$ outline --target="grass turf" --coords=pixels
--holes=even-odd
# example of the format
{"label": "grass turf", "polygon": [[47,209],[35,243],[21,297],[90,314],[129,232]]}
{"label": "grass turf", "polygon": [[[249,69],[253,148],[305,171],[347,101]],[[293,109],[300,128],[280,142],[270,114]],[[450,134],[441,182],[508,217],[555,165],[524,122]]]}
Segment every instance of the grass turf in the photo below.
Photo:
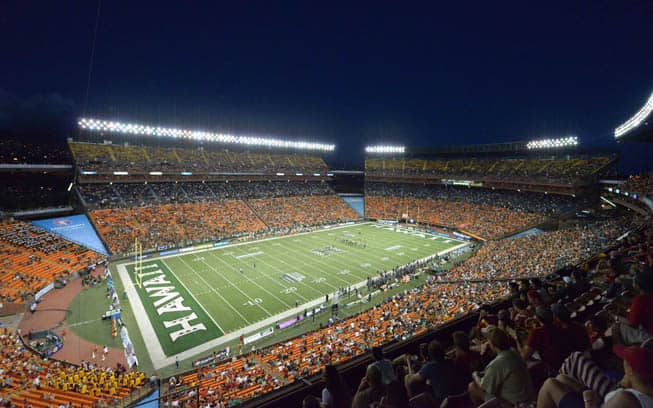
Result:
{"label": "grass turf", "polygon": [[[199,316],[193,323],[202,322],[208,330],[198,331],[182,337],[173,342],[169,336],[170,330],[161,323],[171,318],[159,317],[152,306],[153,299],[140,288],[138,292],[166,355],[172,355],[227,333],[233,332],[302,304],[321,298],[339,288],[348,287],[393,268],[461,244],[461,241],[450,240],[387,226],[364,224],[317,231],[310,233],[223,247],[206,251],[145,260],[144,266],[153,265],[162,270],[166,278],[184,298],[184,304]],[[128,270],[133,277],[133,265],[127,265]],[[348,245],[345,240],[363,245]],[[182,314],[171,316],[177,318]]]}

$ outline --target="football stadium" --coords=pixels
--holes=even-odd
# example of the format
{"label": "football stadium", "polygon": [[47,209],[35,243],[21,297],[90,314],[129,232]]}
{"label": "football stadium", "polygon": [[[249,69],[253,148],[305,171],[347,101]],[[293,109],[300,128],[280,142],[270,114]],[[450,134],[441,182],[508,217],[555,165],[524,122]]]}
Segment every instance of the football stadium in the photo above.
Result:
{"label": "football stadium", "polygon": [[[307,138],[271,113],[252,117],[236,102],[222,113],[209,102],[173,117],[155,113],[156,87],[144,87],[125,110],[109,101],[122,92],[120,79],[104,87],[94,75],[105,78],[106,25],[114,6],[97,3],[89,69],[79,109],[50,109],[46,98],[23,102],[0,95],[0,174],[4,192],[0,205],[0,407],[43,408],[165,407],[444,408],[469,407],[653,407],[653,177],[651,159],[653,97],[632,89],[626,116],[595,114],[591,122],[609,123],[609,128],[586,137],[573,129],[584,121],[559,121],[569,132],[540,132],[540,122],[521,118],[515,126],[539,137],[514,133],[494,140],[486,130],[499,122],[455,123],[441,136],[413,136],[393,125],[371,137],[369,124],[333,138],[327,129]],[[132,64],[113,65],[112,78],[129,78],[134,67],[150,66],[134,57]],[[466,140],[457,127],[468,126],[487,136]],[[201,75],[200,67],[182,67],[191,94],[193,75]],[[256,75],[234,62],[240,71],[243,89]],[[297,118],[330,129],[317,115]],[[172,81],[179,66],[172,64],[162,78]],[[375,88],[381,101],[390,101],[392,92]],[[442,127],[429,122],[429,135],[443,133]],[[644,156],[644,167],[632,170],[635,158]],[[45,132],[32,138],[36,122]]]}

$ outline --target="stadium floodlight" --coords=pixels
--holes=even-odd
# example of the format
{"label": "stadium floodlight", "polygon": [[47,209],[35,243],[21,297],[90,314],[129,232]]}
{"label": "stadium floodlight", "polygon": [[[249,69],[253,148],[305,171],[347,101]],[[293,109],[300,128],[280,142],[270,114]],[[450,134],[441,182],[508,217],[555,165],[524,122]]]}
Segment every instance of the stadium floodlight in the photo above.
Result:
{"label": "stadium floodlight", "polygon": [[379,153],[383,154],[388,153],[405,153],[405,147],[403,146],[378,145],[377,145],[375,146],[367,146],[365,149],[366,153]]}
{"label": "stadium floodlight", "polygon": [[614,134],[615,138],[618,138],[625,134],[629,132],[633,129],[637,127],[650,115],[653,110],[653,93],[651,95],[643,107],[634,115],[625,122],[615,129]]}
{"label": "stadium floodlight", "polygon": [[161,176],[163,173],[160,171],[151,171],[150,170],[149,175],[156,176]]}
{"label": "stadium floodlight", "polygon": [[149,136],[166,137],[231,144],[302,150],[315,150],[319,151],[330,152],[335,150],[335,145],[300,141],[281,140],[281,139],[246,136],[238,136],[229,134],[171,128],[157,127],[128,123],[101,120],[90,118],[80,118],[78,121],[78,126],[83,129],[97,131],[138,135]]}
{"label": "stadium floodlight", "polygon": [[527,143],[527,149],[541,149],[556,148],[577,146],[579,142],[577,136],[570,136],[570,137],[551,139],[544,139],[531,141]]}
{"label": "stadium floodlight", "polygon": [[113,175],[120,176],[124,176],[128,175],[128,172],[126,171],[115,171],[114,170]]}

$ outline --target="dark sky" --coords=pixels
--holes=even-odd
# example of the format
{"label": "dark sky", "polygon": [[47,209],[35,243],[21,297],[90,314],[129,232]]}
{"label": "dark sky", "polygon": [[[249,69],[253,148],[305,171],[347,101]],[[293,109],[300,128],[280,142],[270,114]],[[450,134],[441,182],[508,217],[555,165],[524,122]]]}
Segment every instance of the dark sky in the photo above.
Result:
{"label": "dark sky", "polygon": [[[0,122],[11,123],[19,116],[65,117],[66,125],[81,114],[171,126],[223,130],[335,142],[340,156],[353,161],[366,143],[393,142],[418,146],[500,142],[576,134],[587,145],[611,145],[613,128],[640,108],[653,90],[653,1],[439,2],[416,3],[395,1],[357,2],[168,2],[102,1],[87,101],[87,85],[98,3],[90,0],[79,2],[45,2],[3,1],[0,5]],[[635,160],[641,159],[641,149],[629,148],[626,153]]]}

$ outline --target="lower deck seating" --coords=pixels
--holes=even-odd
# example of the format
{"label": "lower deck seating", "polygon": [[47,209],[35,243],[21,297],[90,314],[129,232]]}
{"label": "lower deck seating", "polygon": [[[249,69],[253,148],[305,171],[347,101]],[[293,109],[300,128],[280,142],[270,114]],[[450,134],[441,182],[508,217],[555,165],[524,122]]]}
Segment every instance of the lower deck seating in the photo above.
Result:
{"label": "lower deck seating", "polygon": [[32,225],[22,222],[6,222],[0,224],[0,299],[9,302],[23,302],[25,298],[35,293],[48,284],[60,278],[66,278],[73,274],[102,259],[102,255],[65,240]]}
{"label": "lower deck seating", "polygon": [[87,364],[82,367],[70,365],[40,357],[25,348],[17,334],[7,329],[3,329],[0,335],[0,357],[2,368],[0,372],[0,386],[3,394],[17,406],[30,405],[37,407],[47,407],[70,404],[77,407],[95,407],[100,402],[109,405],[144,385],[146,381],[145,373],[137,371],[125,371],[121,367],[115,370],[97,367]]}

